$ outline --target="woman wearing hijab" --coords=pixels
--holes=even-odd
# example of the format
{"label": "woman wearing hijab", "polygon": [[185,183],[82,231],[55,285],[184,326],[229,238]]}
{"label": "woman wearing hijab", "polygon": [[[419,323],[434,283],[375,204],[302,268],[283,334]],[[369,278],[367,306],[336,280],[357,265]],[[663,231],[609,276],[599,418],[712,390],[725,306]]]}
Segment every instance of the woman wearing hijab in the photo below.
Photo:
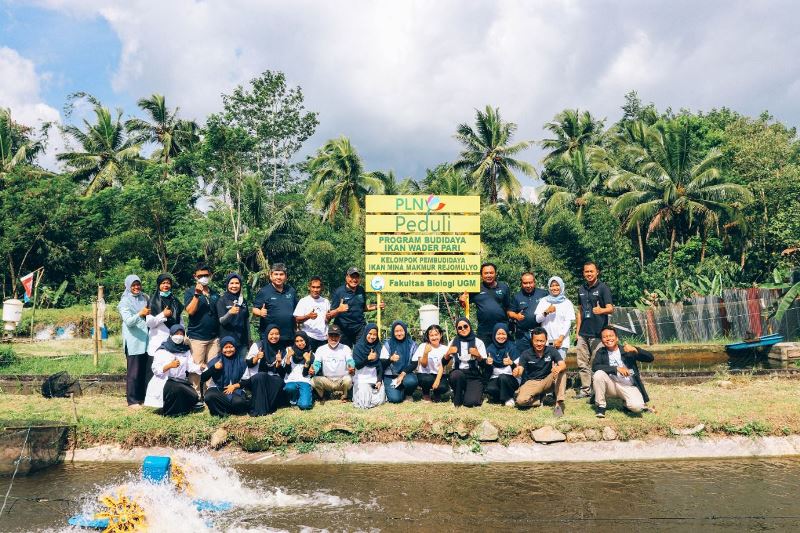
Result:
{"label": "woman wearing hijab", "polygon": [[296,333],[293,338],[293,345],[287,349],[284,361],[287,371],[285,379],[284,391],[288,397],[291,405],[296,405],[302,410],[310,410],[313,406],[313,401],[311,377],[309,373],[313,362],[310,340],[306,333],[301,331]]}
{"label": "woman wearing hijab", "polygon": [[246,382],[245,386],[250,389],[252,394],[250,416],[262,416],[273,413],[280,406],[283,393],[285,368],[283,362],[283,354],[280,348],[280,328],[274,324],[269,324],[266,329],[264,336],[250,347],[246,360],[248,369],[245,374]]}
{"label": "woman wearing hijab", "polygon": [[[243,352],[250,344],[248,303],[244,300],[242,292],[242,277],[237,273],[231,273],[225,279],[224,283],[225,291],[217,301],[217,313],[220,324],[219,334],[220,338],[228,336],[233,337],[236,346]],[[240,354],[243,359],[245,354]]]}
{"label": "woman wearing hijab", "polygon": [[448,347],[442,343],[444,335],[442,328],[435,324],[428,327],[424,334],[424,343],[418,346],[412,358],[412,362],[417,364],[416,371],[418,382],[423,394],[423,400],[437,402],[441,400],[441,396],[449,389],[448,382],[442,364],[442,359],[446,352]]}
{"label": "woman wearing hijab", "polygon": [[484,386],[483,372],[486,366],[486,359],[487,355],[485,345],[475,334],[470,321],[465,317],[459,317],[456,322],[456,335],[442,359],[442,365],[446,366],[453,359],[454,365],[449,377],[450,385],[453,391],[453,401],[455,406],[475,407],[482,405]]}
{"label": "woman wearing hijab", "polygon": [[515,344],[510,338],[507,324],[497,323],[493,330],[493,342],[487,349],[487,369],[492,369],[486,387],[486,391],[492,402],[501,403],[508,407],[514,407],[514,394],[520,385],[517,378],[513,376],[513,370],[516,366],[515,362],[519,357]]}
{"label": "woman wearing hijab", "polygon": [[153,361],[154,353],[170,335],[170,328],[176,324],[182,324],[181,317],[183,307],[179,299],[172,292],[174,282],[172,276],[167,273],[162,273],[157,277],[155,290],[148,303],[149,313],[145,319],[148,329],[148,350],[151,366]]}
{"label": "woman wearing hijab", "polygon": [[399,320],[392,323],[390,327],[391,336],[384,344],[381,350],[380,358],[384,368],[383,373],[384,389],[389,403],[400,403],[407,399],[411,400],[413,392],[418,385],[417,377],[414,373],[418,363],[412,361],[413,354],[416,350],[416,343],[409,337],[407,325]]}
{"label": "woman wearing hijab", "polygon": [[140,408],[144,400],[148,375],[147,370],[148,356],[147,352],[148,338],[148,330],[145,318],[149,313],[148,300],[142,291],[141,279],[132,273],[125,278],[125,289],[117,308],[121,316],[123,345],[127,365],[126,382],[126,395],[128,406],[132,408]]}
{"label": "woman wearing hijab", "polygon": [[379,355],[381,348],[377,325],[371,323],[366,325],[362,334],[355,344],[352,353],[355,369],[353,389],[353,405],[358,408],[367,409],[375,407],[385,402],[386,397],[383,385],[383,367]]}
{"label": "woman wearing hijab", "polygon": [[247,369],[247,364],[244,357],[240,356],[236,340],[231,336],[225,336],[220,340],[221,354],[209,361],[207,370],[202,377],[203,382],[210,378],[211,382],[204,396],[204,400],[211,414],[217,416],[240,415],[249,411],[250,403],[244,393],[242,380]]}
{"label": "woman wearing hijab", "polygon": [[161,409],[162,414],[168,416],[178,416],[187,414],[194,408],[199,399],[198,395],[187,379],[187,373],[201,374],[204,367],[193,362],[188,344],[184,344],[185,338],[185,331],[183,325],[175,324],[170,328],[168,338],[155,350],[152,368],[153,375],[148,385],[144,405]]}
{"label": "woman wearing hijab", "polygon": [[565,286],[563,280],[557,276],[553,276],[548,280],[549,295],[539,301],[535,311],[535,318],[547,332],[548,338],[548,344],[553,346],[560,351],[562,358],[566,361],[566,354],[570,344],[570,331],[573,323],[576,319],[574,306],[565,295]]}

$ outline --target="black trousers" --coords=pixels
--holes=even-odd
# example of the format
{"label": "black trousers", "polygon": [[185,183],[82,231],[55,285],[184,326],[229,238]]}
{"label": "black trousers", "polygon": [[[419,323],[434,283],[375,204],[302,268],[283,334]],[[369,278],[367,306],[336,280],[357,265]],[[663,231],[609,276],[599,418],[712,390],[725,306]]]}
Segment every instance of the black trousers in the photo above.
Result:
{"label": "black trousers", "polygon": [[144,402],[147,384],[148,357],[147,353],[128,355],[126,347],[126,364],[127,368],[126,375],[126,396],[128,405],[140,404]]}
{"label": "black trousers", "polygon": [[447,375],[443,374],[438,388],[431,390],[437,374],[423,373],[417,373],[418,384],[424,395],[428,395],[433,394],[436,400],[440,399],[442,395],[449,390]]}
{"label": "black trousers", "polygon": [[355,327],[347,327],[349,328],[342,327],[341,343],[353,348],[362,335],[366,324]]}
{"label": "black trousers", "polygon": [[239,415],[247,413],[250,408],[250,401],[243,395],[233,395],[230,400],[223,391],[215,387],[207,389],[205,396],[205,402],[208,407],[211,414],[216,416]]}
{"label": "black trousers", "polygon": [[327,343],[327,340],[319,340],[309,337],[309,341],[312,352],[316,352],[317,349],[321,346]]}
{"label": "black trousers", "polygon": [[187,384],[167,380],[164,387],[163,394],[163,403],[162,414],[166,416],[180,416],[188,414],[199,400],[199,396],[193,387]]}
{"label": "black trousers", "polygon": [[478,372],[477,374],[469,371],[463,371],[459,369],[454,369],[449,376],[450,386],[453,391],[453,402],[455,406],[475,407],[482,405],[484,384],[482,376]]}
{"label": "black trousers", "polygon": [[517,379],[511,375],[503,374],[495,378],[489,379],[489,380],[486,386],[486,391],[490,398],[490,401],[501,403],[505,403],[506,402],[514,397],[514,392],[518,389],[519,385]]}
{"label": "black trousers", "polygon": [[264,416],[275,412],[282,403],[281,398],[283,391],[284,381],[280,376],[264,372],[260,372],[250,378],[249,383],[242,381],[243,385],[251,391],[252,395],[251,403],[249,412],[250,416]]}

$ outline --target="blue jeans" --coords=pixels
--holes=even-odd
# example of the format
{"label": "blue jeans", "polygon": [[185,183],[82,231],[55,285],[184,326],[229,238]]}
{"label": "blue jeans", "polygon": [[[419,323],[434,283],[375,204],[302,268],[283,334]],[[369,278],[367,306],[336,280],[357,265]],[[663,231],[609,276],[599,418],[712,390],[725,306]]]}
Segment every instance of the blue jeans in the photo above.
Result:
{"label": "blue jeans", "polygon": [[283,389],[290,401],[291,405],[297,405],[302,410],[310,410],[313,406],[312,388],[310,384],[302,382],[289,382],[285,384]]}
{"label": "blue jeans", "polygon": [[392,387],[391,383],[395,380],[396,376],[384,377],[384,388],[387,398],[390,403],[399,403],[403,402],[406,396],[411,396],[418,385],[418,381],[417,377],[413,372],[405,375],[401,385],[396,388]]}

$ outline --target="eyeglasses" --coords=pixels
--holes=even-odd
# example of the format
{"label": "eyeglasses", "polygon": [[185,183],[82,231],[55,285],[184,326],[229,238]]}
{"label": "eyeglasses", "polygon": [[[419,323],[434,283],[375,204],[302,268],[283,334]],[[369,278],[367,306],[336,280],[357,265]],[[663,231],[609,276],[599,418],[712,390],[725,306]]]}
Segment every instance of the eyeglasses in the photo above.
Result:
{"label": "eyeglasses", "polygon": [[461,326],[457,326],[457,330],[466,330],[470,328],[470,326],[468,325],[459,325]]}

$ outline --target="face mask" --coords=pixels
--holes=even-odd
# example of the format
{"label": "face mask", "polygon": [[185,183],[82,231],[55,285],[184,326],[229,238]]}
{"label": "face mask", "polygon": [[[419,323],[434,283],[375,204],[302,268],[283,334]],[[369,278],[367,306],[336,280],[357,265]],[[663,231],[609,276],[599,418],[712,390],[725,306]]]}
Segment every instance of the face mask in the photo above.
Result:
{"label": "face mask", "polygon": [[207,276],[203,276],[199,278],[197,278],[197,281],[204,286],[206,286],[209,284],[210,278]]}
{"label": "face mask", "polygon": [[171,294],[171,290],[169,291],[160,291],[159,293],[161,297],[169,297]]}
{"label": "face mask", "polygon": [[185,337],[184,335],[176,335],[171,335],[171,339],[174,343],[179,345],[184,343]]}

